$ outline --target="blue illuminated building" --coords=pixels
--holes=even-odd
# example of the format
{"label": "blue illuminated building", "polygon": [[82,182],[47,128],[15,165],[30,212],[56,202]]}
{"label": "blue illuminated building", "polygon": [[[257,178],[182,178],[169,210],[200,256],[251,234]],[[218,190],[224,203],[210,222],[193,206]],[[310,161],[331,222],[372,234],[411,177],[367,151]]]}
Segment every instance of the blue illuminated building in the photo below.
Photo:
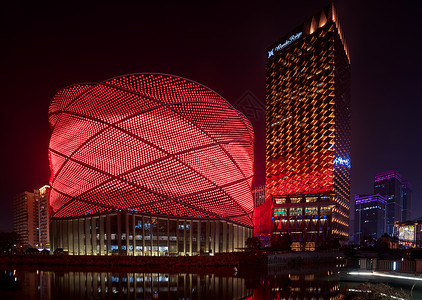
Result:
{"label": "blue illuminated building", "polygon": [[373,195],[356,195],[355,198],[355,242],[360,243],[371,238],[376,239],[380,238],[386,231],[386,208],[387,200],[382,196],[377,194]]}
{"label": "blue illuminated building", "polygon": [[411,190],[412,188],[409,182],[403,180],[401,174],[395,170],[390,170],[375,175],[374,188],[374,194],[378,194],[383,196],[387,199],[386,214],[387,233],[392,235],[395,222],[403,222],[411,219],[411,215],[410,211],[411,205]]}

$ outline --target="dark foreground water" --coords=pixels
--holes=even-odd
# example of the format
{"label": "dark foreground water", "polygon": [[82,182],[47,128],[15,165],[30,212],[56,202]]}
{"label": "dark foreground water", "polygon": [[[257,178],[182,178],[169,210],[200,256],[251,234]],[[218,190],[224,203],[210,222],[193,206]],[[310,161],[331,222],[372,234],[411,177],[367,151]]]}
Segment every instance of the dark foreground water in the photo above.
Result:
{"label": "dark foreground water", "polygon": [[[269,268],[263,268],[245,269],[238,272],[229,268],[223,269],[215,269],[215,272],[202,274],[182,273],[173,274],[169,273],[147,272],[140,270],[129,273],[127,269],[110,271],[102,269],[85,271],[57,269],[50,271],[27,267],[15,269],[11,268],[4,268],[0,270],[0,299],[57,299],[61,300],[70,299],[337,299],[342,288],[355,287],[358,283],[350,283],[340,282],[339,270],[336,266],[322,265],[290,268],[285,266]],[[421,299],[422,294],[415,289],[414,299]],[[403,288],[410,292],[411,284]]]}

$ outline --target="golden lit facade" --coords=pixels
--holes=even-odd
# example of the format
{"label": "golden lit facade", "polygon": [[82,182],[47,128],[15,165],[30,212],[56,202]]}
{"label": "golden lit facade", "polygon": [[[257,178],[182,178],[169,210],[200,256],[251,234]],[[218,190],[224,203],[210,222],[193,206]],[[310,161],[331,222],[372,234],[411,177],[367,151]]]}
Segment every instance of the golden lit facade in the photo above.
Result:
{"label": "golden lit facade", "polygon": [[267,107],[266,124],[266,205],[256,212],[256,219],[261,215],[269,215],[268,210],[271,210],[271,218],[261,218],[260,233],[271,233],[273,243],[283,234],[291,234],[293,241],[293,247],[299,250],[311,250],[328,241],[335,239],[344,240],[348,238],[349,226],[350,170],[351,113],[350,108],[350,64],[346,46],[337,22],[334,7],[329,6],[281,39],[269,48],[266,69],[266,103]]}

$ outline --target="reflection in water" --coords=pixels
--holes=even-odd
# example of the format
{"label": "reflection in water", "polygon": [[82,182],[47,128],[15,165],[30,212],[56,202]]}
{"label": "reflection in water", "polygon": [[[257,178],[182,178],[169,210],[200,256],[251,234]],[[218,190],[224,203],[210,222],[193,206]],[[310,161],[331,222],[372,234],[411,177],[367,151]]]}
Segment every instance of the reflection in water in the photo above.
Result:
{"label": "reflection in water", "polygon": [[261,280],[260,285],[254,288],[253,295],[253,299],[335,299],[339,299],[340,288],[338,268],[334,266],[326,265],[311,265],[292,269],[281,266],[270,267],[267,273]]}
{"label": "reflection in water", "polygon": [[[30,266],[20,270],[8,269],[0,269],[0,299],[27,299],[32,300],[57,299],[61,300],[72,299],[180,299],[188,300],[197,299],[246,299],[250,300],[283,299],[340,299],[340,290],[355,287],[361,282],[349,281],[341,281],[338,267],[334,265],[305,265],[292,268],[285,266],[274,266],[245,269],[241,268],[236,276],[227,274],[233,274],[231,270],[213,269],[216,273],[203,275],[183,273],[174,274],[164,273],[153,273],[127,272],[129,269],[119,269],[115,272],[111,272],[109,268],[94,268],[90,271],[78,271],[62,270],[56,267],[56,271],[29,270]],[[404,289],[408,294],[413,293],[414,299],[422,299],[422,286],[414,286],[412,281],[408,282],[391,282],[392,286],[398,289]]]}
{"label": "reflection in water", "polygon": [[150,273],[123,273],[101,272],[55,272],[3,270],[6,277],[19,284],[19,289],[14,291],[5,289],[0,290],[0,298],[19,299],[58,299],[63,300],[72,299],[242,299],[250,297],[252,293],[251,289],[246,288],[244,278],[234,277],[221,277],[213,275]]}
{"label": "reflection in water", "polygon": [[0,270],[0,299],[27,299],[42,300],[57,299],[61,300],[72,299],[195,299],[332,299],[338,299],[340,287],[338,269],[334,266],[316,265],[312,267],[308,266],[298,267],[291,269],[284,266],[264,268],[264,267],[240,270],[237,276],[223,276],[212,274],[205,275],[182,273],[177,274],[161,273],[138,273],[118,271],[114,272],[108,272],[103,269],[93,272],[61,270],[57,271],[23,270]]}

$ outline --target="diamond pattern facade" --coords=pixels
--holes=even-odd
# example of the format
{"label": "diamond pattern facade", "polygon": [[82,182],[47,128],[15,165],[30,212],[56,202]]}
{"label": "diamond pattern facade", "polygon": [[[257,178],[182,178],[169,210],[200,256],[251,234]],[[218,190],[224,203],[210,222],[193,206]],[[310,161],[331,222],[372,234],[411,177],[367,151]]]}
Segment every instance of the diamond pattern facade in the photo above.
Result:
{"label": "diamond pattern facade", "polygon": [[270,226],[273,240],[277,240],[282,234],[289,233],[295,242],[312,247],[332,238],[348,238],[349,201],[350,195],[350,122],[351,118],[350,105],[350,65],[333,7],[327,7],[288,35],[269,48],[267,64],[266,95],[267,110],[266,125],[266,167],[267,205],[257,211],[257,214],[265,214],[263,210],[271,210],[271,224],[262,225],[263,232]]}
{"label": "diamond pattern facade", "polygon": [[75,217],[121,210],[135,212],[199,218],[222,218],[252,227],[251,215],[253,208],[251,185],[253,177],[253,151],[254,133],[250,122],[217,93],[195,82],[175,76],[156,74],[134,74],[115,78],[96,84],[73,85],[58,92],[50,102],[49,119],[52,131],[49,149],[51,176],[50,180],[51,188],[50,202],[53,218]]}

